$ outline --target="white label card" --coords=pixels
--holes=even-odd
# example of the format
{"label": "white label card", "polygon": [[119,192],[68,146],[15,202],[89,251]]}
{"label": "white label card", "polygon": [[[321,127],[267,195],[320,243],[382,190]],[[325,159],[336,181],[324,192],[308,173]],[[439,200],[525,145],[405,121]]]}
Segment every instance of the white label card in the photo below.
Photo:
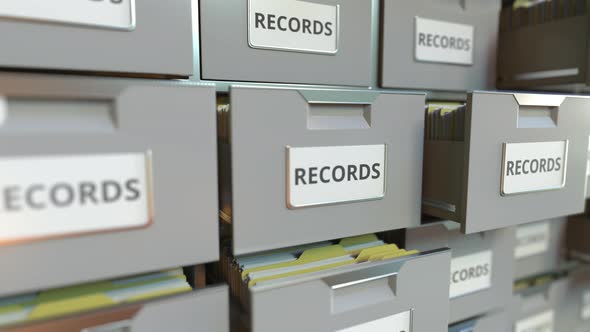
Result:
{"label": "white label card", "polygon": [[377,320],[362,324],[357,325],[349,328],[342,329],[335,332],[411,332],[412,322],[412,311],[407,311],[402,313],[383,318]]}
{"label": "white label card", "polygon": [[553,332],[554,318],[554,314],[553,310],[549,310],[536,315],[535,315],[519,321],[515,325],[515,332]]}
{"label": "white label card", "polygon": [[477,253],[454,258],[451,260],[450,293],[450,298],[453,298],[479,291],[486,289],[491,287],[492,265],[492,251],[484,251]]}
{"label": "white label card", "polygon": [[28,20],[55,22],[80,25],[85,25],[125,30],[131,30],[135,28],[135,0],[27,0],[3,0],[0,9],[0,17],[4,17]]}
{"label": "white label card", "polygon": [[385,192],[386,166],[386,145],[337,146],[333,147],[287,147],[287,207],[292,208],[349,202],[384,198]]}
{"label": "white label card", "polygon": [[550,230],[550,226],[549,222],[540,222],[518,226],[516,230],[516,239],[517,243],[515,249],[515,258],[520,259],[544,253],[548,250],[549,246]]}
{"label": "white label card", "polygon": [[469,65],[473,65],[474,33],[474,27],[469,25],[460,24],[417,17],[415,19],[415,56],[417,61]]}
{"label": "white label card", "polygon": [[511,143],[504,143],[504,151],[502,169],[501,194],[508,195],[549,190],[554,190],[563,188],[566,182],[566,169],[567,161],[568,141],[557,141],[553,142]]}
{"label": "white label card", "polygon": [[272,49],[312,53],[336,54],[338,50],[339,18],[339,5],[320,4],[303,0],[248,0],[248,41],[251,48]]}
{"label": "white label card", "polygon": [[112,155],[65,156],[46,157],[0,158],[0,207],[0,244],[9,244],[21,241],[141,227],[149,224],[152,218],[150,154],[118,154]]}

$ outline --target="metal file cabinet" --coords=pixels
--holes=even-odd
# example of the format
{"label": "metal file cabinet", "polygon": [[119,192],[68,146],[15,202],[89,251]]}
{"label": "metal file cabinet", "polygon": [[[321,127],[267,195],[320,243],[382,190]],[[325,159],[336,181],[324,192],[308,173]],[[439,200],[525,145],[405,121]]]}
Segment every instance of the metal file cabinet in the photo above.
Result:
{"label": "metal file cabinet", "polygon": [[506,332],[510,331],[508,316],[505,311],[498,311],[496,312],[486,313],[485,315],[477,317],[477,318],[449,326],[449,332]]}
{"label": "metal file cabinet", "polygon": [[215,286],[182,294],[134,304],[123,305],[113,308],[98,310],[67,317],[25,324],[4,327],[1,331],[10,332],[36,332],[49,331],[72,332],[100,332],[121,331],[158,332],[168,330],[178,332],[189,332],[197,329],[205,331],[218,332],[229,332],[229,318],[228,291],[227,286]]}
{"label": "metal file cabinet", "polygon": [[377,29],[373,27],[376,16],[374,12],[378,5],[377,0],[354,1],[340,0],[200,0],[200,61],[201,79],[206,80],[340,85],[349,86],[370,86],[373,82],[373,66],[376,66],[373,46],[377,38]]}
{"label": "metal file cabinet", "polygon": [[[222,125],[220,142],[221,218],[231,224],[234,254],[239,255],[295,245],[420,225],[420,198],[423,128],[424,94],[403,94],[348,90],[322,90],[233,86],[229,95],[229,116],[219,121]],[[303,168],[304,179],[294,178],[295,172]],[[364,169],[364,174],[350,175],[355,168]]]}
{"label": "metal file cabinet", "polygon": [[556,269],[565,262],[565,241],[567,222],[567,218],[558,218],[521,225],[517,227],[516,232],[514,279],[518,280],[523,278],[550,272]]}
{"label": "metal file cabinet", "polygon": [[431,332],[446,331],[448,322],[447,312],[448,304],[448,268],[450,256],[448,248],[393,260],[363,264],[340,268],[324,272],[318,272],[301,277],[292,277],[273,284],[252,287],[249,292],[249,322],[243,322],[250,331],[262,332],[279,331],[337,331],[346,332],[371,330],[378,327],[421,332]]}
{"label": "metal file cabinet", "polygon": [[386,88],[401,88],[454,91],[464,91],[472,89],[486,89],[494,86],[496,55],[500,1],[476,0],[418,0],[414,1],[394,0],[382,0],[381,72],[380,85]]}
{"label": "metal file cabinet", "polygon": [[[588,138],[590,123],[590,99],[584,97],[498,92],[473,92],[468,95],[463,141],[427,140],[425,144],[423,185],[423,213],[460,222],[464,233],[473,233],[578,213],[584,210],[585,197]],[[529,166],[525,171],[522,167],[525,160]]]}
{"label": "metal file cabinet", "polygon": [[193,72],[193,59],[191,13],[191,0],[179,0],[163,2],[156,0],[121,0],[40,2],[32,0],[4,0],[0,13],[0,41],[2,48],[0,55],[0,68],[48,70],[88,71],[95,72],[136,74],[147,74],[189,77]]}
{"label": "metal file cabinet", "polygon": [[0,172],[6,176],[0,182],[2,189],[0,252],[0,296],[15,294],[175,267],[214,261],[219,258],[217,204],[215,106],[215,92],[213,87],[171,82],[2,73],[0,77],[0,119]]}
{"label": "metal file cabinet", "polygon": [[[509,228],[464,236],[460,231],[457,223],[447,221],[405,230],[405,247],[420,250],[430,250],[434,248],[449,247],[452,252],[449,293],[450,301],[450,323],[456,323],[495,310],[501,309],[509,303],[511,298],[513,281],[512,276],[513,270],[514,228]],[[445,269],[448,274],[449,269]]]}
{"label": "metal file cabinet", "polygon": [[[522,8],[514,11],[512,7],[502,9],[499,37],[497,85],[503,89],[539,89],[578,92],[589,92],[590,78],[588,74],[588,61],[590,54],[586,46],[589,40],[588,27],[590,16],[588,7],[582,12],[573,14],[580,9],[574,8],[574,2],[557,1],[538,4],[530,8]],[[576,7],[582,2],[577,1]]]}

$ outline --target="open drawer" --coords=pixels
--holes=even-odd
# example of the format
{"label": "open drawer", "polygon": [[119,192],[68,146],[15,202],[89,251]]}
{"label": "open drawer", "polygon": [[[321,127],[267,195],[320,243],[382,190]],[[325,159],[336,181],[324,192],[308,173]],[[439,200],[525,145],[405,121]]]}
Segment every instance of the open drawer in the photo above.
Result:
{"label": "open drawer", "polygon": [[478,232],[583,212],[585,202],[588,137],[590,130],[590,99],[576,96],[529,94],[498,92],[473,92],[468,95],[467,105],[461,117],[440,116],[427,123],[427,128],[435,126],[444,132],[449,128],[460,128],[460,139],[448,139],[449,135],[439,135],[425,141],[424,156],[423,197],[423,213],[437,217],[461,222],[463,232],[468,233]]}
{"label": "open drawer", "polygon": [[590,55],[587,44],[590,37],[588,27],[590,20],[590,9],[586,1],[560,1],[540,1],[531,6],[516,8],[509,6],[502,9],[499,37],[498,62],[498,86],[503,89],[538,89],[576,92],[589,91],[590,78],[588,64]]}
{"label": "open drawer", "polygon": [[452,252],[451,267],[445,272],[450,273],[449,293],[450,301],[450,323],[457,323],[473,317],[482,315],[490,311],[502,309],[509,303],[512,295],[513,273],[513,261],[512,254],[514,246],[514,228],[509,228],[466,235],[461,234],[457,223],[447,221],[409,229],[405,233],[405,247],[420,250],[431,250],[435,248],[446,247],[450,248]]}
{"label": "open drawer", "polygon": [[180,266],[194,265],[218,260],[218,239],[215,120],[215,92],[213,87],[173,82],[15,74],[2,73],[0,79],[0,170],[3,175],[0,185],[0,264],[3,268],[0,277],[0,296],[20,293]]}
{"label": "open drawer", "polygon": [[567,218],[556,218],[558,219],[545,220],[521,225],[516,228],[516,241],[514,253],[515,256],[514,279],[519,280],[523,278],[551,272],[559,268],[565,261],[565,242],[567,222]]}
{"label": "open drawer", "polygon": [[219,97],[221,212],[222,220],[232,229],[234,254],[239,255],[337,238],[420,225],[420,204],[423,126],[424,95],[350,90],[322,90],[233,86],[228,96]]}
{"label": "open drawer", "polygon": [[228,286],[215,286],[177,295],[104,309],[53,319],[46,320],[25,324],[9,326],[0,328],[4,332],[40,332],[49,331],[72,332],[153,332],[169,331],[180,332],[190,332],[196,329],[211,332],[229,332],[229,303]]}
{"label": "open drawer", "polygon": [[344,332],[369,331],[397,331],[434,332],[446,331],[448,326],[448,270],[450,255],[448,248],[406,257],[377,262],[342,267],[320,272],[286,278],[280,281],[264,285],[255,285],[247,289],[242,289],[243,299],[241,307],[242,327],[245,331],[267,332],[276,331],[339,331]]}

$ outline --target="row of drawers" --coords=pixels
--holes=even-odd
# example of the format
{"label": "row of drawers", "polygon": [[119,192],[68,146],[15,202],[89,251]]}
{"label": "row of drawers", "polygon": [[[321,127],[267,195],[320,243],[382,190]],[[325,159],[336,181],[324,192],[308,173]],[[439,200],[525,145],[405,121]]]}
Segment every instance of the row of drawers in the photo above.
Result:
{"label": "row of drawers", "polygon": [[[523,264],[530,267],[537,261],[556,255],[553,234],[546,232],[547,238],[539,241],[539,235],[529,232],[528,241],[516,245],[515,239],[524,240],[510,228],[463,237],[453,223],[445,222],[405,230],[403,244],[408,248],[417,248],[423,252],[419,255],[361,266],[352,266],[309,274],[304,277],[291,277],[273,285],[254,286],[250,290],[247,314],[234,307],[234,328],[238,331],[275,331],[279,328],[286,331],[363,331],[370,328],[380,331],[386,326],[402,329],[411,326],[411,331],[422,332],[446,331],[450,322],[449,331],[461,331],[469,327],[476,331],[521,331],[517,326],[524,324],[541,325],[552,321],[556,328],[567,326],[563,331],[575,331],[574,327],[590,327],[588,311],[590,288],[588,267],[582,265],[567,269],[570,273],[554,282],[530,287],[513,295],[513,272]],[[226,286],[212,286],[184,294],[57,319],[10,328],[5,331],[14,332],[37,331],[61,328],[60,331],[78,331],[85,327],[91,332],[123,331],[125,327],[142,331],[157,331],[165,326],[176,331],[189,331],[197,325],[208,331],[228,331],[229,294]],[[530,276],[558,272],[562,268],[556,263],[550,268],[528,271]],[[540,222],[532,225],[554,225],[565,226],[565,219]],[[530,251],[544,241],[548,244],[544,251]],[[517,250],[528,251],[527,255],[518,254],[518,259],[513,258]],[[451,249],[432,249],[446,246]],[[547,319],[548,311],[554,312]]]}
{"label": "row of drawers", "polygon": [[[233,87],[230,94],[219,98],[228,100],[232,111],[219,111],[219,149],[216,140],[215,87],[188,83],[138,80],[98,79],[5,73],[0,76],[0,92],[3,96],[3,120],[1,130],[2,174],[11,174],[2,181],[2,217],[5,227],[0,255],[1,265],[14,267],[1,274],[0,295],[11,294],[186,265],[216,261],[219,256],[218,227],[218,172],[222,223],[232,230],[233,253],[238,255],[343,237],[420,226],[425,95],[339,90],[298,90],[286,88]],[[461,222],[463,233],[473,233],[583,212],[585,203],[589,108],[589,98],[476,92],[469,95],[465,136],[465,142],[426,141],[424,169],[424,213]],[[562,189],[502,195],[503,143],[565,141],[564,161]],[[296,169],[322,169],[322,163],[348,175],[348,181],[327,184],[317,180],[302,190],[296,186],[292,177]],[[554,128],[518,128],[519,117],[533,106],[539,116],[546,116],[544,102],[560,116]],[[350,176],[350,165],[378,165],[368,187]],[[536,148],[524,157],[537,158],[542,151]]]}
{"label": "row of drawers", "polygon": [[[381,87],[390,88],[457,90],[492,88],[495,69],[495,46],[497,41],[500,1],[421,0],[409,2],[401,0],[375,0],[354,2],[341,0],[247,0],[193,0],[179,0],[164,4],[156,0],[84,1],[74,7],[62,0],[49,10],[24,1],[12,0],[0,13],[0,40],[4,46],[0,59],[0,68],[87,71],[108,73],[151,74],[179,77],[194,76],[203,80],[337,85],[366,87],[373,86],[379,75]],[[100,12],[100,22],[85,12]],[[71,53],[71,45],[76,45],[76,53]]]}

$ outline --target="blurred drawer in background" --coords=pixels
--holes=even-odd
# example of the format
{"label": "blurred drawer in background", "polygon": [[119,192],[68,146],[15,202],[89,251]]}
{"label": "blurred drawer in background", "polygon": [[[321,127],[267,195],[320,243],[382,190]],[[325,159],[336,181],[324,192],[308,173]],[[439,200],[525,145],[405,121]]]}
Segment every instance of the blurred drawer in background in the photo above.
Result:
{"label": "blurred drawer in background", "polygon": [[550,1],[540,1],[536,4],[527,8],[510,6],[502,9],[500,31],[498,66],[498,86],[503,89],[539,89],[574,92],[588,92],[590,83],[588,63],[590,56],[587,45],[590,37],[588,27],[590,16],[588,3],[584,1],[554,0]]}
{"label": "blurred drawer in background", "polygon": [[430,250],[442,247],[447,247],[451,249],[452,255],[450,270],[450,323],[457,323],[486,313],[490,311],[504,308],[511,300],[513,280],[512,278],[513,264],[512,252],[514,247],[514,229],[510,228],[468,235],[461,234],[459,224],[449,221],[432,224],[406,230],[405,237],[405,247],[419,250]]}
{"label": "blurred drawer in background", "polygon": [[474,92],[469,94],[467,104],[450,110],[444,105],[430,104],[427,116],[424,161],[423,212],[428,215],[460,222],[464,233],[473,233],[583,212],[585,202],[588,141],[588,129],[590,125],[590,99],[576,96],[486,92]]}
{"label": "blurred drawer in background", "polygon": [[420,225],[420,194],[422,155],[424,94],[400,94],[350,90],[318,90],[233,86],[228,96],[220,97],[219,116],[222,218],[232,229],[234,254],[239,255],[325,240]]}
{"label": "blurred drawer in background", "polygon": [[200,59],[201,79],[208,80],[292,83],[355,86],[370,86],[373,82],[375,59],[373,47],[377,38],[377,31],[373,26],[374,12],[378,5],[376,0],[355,1],[335,0],[200,0]]}
{"label": "blurred drawer in background", "polygon": [[215,92],[213,86],[152,81],[14,74],[0,74],[0,171],[3,175],[0,185],[0,235],[0,264],[3,268],[0,277],[0,296],[8,295],[169,268],[216,261],[218,257],[217,183],[215,139]]}
{"label": "blurred drawer in background", "polygon": [[2,48],[0,55],[0,68],[46,70],[84,71],[123,74],[145,74],[186,77],[191,76],[193,72],[192,27],[191,24],[191,0],[179,0],[164,2],[156,0],[88,0],[74,1],[62,0],[47,2],[31,0],[4,0],[0,11],[0,41]]}
{"label": "blurred drawer in background", "polygon": [[565,238],[567,223],[567,218],[559,218],[557,219],[547,220],[520,225],[516,228],[515,263],[514,279],[519,280],[523,278],[550,272],[560,267],[565,261]]}
{"label": "blurred drawer in background", "polygon": [[399,0],[382,0],[381,73],[380,83],[383,88],[399,88],[454,91],[462,91],[493,88],[494,84],[500,1],[478,0],[415,0],[411,1]]}

